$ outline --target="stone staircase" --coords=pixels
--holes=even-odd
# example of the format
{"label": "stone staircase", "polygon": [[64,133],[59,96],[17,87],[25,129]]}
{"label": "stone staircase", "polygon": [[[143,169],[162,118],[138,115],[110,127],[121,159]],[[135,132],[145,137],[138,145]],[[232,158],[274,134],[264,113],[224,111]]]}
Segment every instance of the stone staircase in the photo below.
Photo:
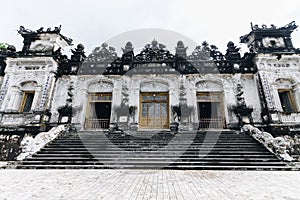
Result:
{"label": "stone staircase", "polygon": [[137,132],[127,135],[122,133],[110,134],[101,131],[84,131],[76,133],[65,133],[46,146],[30,158],[28,158],[20,163],[16,168],[51,169],[137,169],[193,169],[244,170],[287,170],[292,168],[265,149],[265,147],[246,134],[228,130],[221,131],[180,132],[176,134],[169,132]]}

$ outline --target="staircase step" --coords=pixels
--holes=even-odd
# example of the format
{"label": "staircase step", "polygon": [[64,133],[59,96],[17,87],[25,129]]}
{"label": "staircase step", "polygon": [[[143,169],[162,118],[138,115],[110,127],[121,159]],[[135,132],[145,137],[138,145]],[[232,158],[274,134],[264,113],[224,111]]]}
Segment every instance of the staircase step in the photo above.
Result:
{"label": "staircase step", "polygon": [[[80,160],[41,160],[25,161],[24,160],[23,165],[30,164],[42,165],[43,164],[96,164],[111,165],[115,164],[122,165],[129,165],[127,164],[134,165],[166,165],[177,164],[177,162],[171,159],[162,161],[160,160],[136,160],[138,161],[131,160],[123,161],[116,159],[114,160],[102,160],[100,161],[96,160],[92,161],[92,160],[88,161]],[[285,163],[277,162],[265,162],[261,161],[253,162],[249,161],[247,162],[237,161],[233,162],[227,161],[205,161],[199,160],[201,161],[180,161],[179,164],[182,165],[213,165],[213,166],[221,164],[222,165],[232,165],[243,166],[247,165],[278,166],[285,166]]]}
{"label": "staircase step", "polygon": [[35,158],[30,158],[25,161],[30,163],[36,161],[82,161],[86,163],[88,162],[95,161],[109,161],[113,162],[117,161],[130,162],[142,161],[146,162],[151,161],[156,161],[163,162],[163,163],[167,160],[172,160],[172,162],[179,161],[180,161],[181,164],[183,161],[190,163],[195,162],[205,162],[203,161],[210,162],[232,162],[236,164],[238,162],[253,162],[257,163],[262,162],[276,162],[278,163],[276,158],[223,158],[208,158],[202,157],[204,158],[197,157],[191,158],[193,157],[180,157],[182,158],[174,157],[165,157],[161,158],[145,157],[141,158],[133,157],[112,157],[102,158],[102,157],[98,159],[97,158],[85,157],[46,157],[40,158],[42,157],[39,157]]}
{"label": "staircase step", "polygon": [[[107,157],[116,157],[125,155],[129,157],[138,157],[141,155],[137,154],[131,154],[125,153],[127,154],[113,153],[109,154],[105,153],[93,153],[92,155],[88,152],[84,152],[75,154],[68,153],[70,154],[63,153],[57,152],[59,153],[40,153],[37,155],[33,155],[33,157],[57,157],[61,156],[62,157],[79,157],[77,156],[84,157],[93,157],[93,156],[98,157],[102,157],[100,156]],[[223,155],[215,154],[217,155],[209,154],[198,154],[194,155],[192,154],[188,154],[186,155],[182,155],[179,157],[190,157],[192,158],[197,157],[216,158],[228,158],[232,159],[236,157],[245,158],[263,158],[261,159],[270,158],[276,158],[277,161],[278,159],[273,155],[253,155],[245,154]],[[156,157],[161,157],[161,154],[152,154],[150,155],[146,155],[146,156],[155,158]],[[178,157],[177,153],[174,155],[170,154],[168,155],[164,155],[164,157]]]}
{"label": "staircase step", "polygon": [[[112,166],[106,165],[20,165],[16,167],[19,169],[162,169],[162,167],[147,165],[149,166],[137,166],[125,165],[121,166],[111,165]],[[177,165],[176,167],[172,166],[164,166],[163,169],[171,169],[192,170],[269,170],[267,171],[274,170],[298,170],[293,167],[285,166],[209,166],[201,165],[185,166]]]}
{"label": "staircase step", "polygon": [[238,134],[233,131],[204,131],[180,133],[173,135],[168,132],[157,133],[139,132],[132,136],[119,134],[111,135],[101,132],[94,132],[88,131],[75,134],[66,134],[59,137],[50,143],[30,158],[22,161],[18,168],[50,169],[108,169],[113,168],[124,169],[138,168],[145,169],[204,169],[257,170],[272,169],[276,170],[287,169],[292,169],[285,163],[280,161],[263,146],[250,136],[245,134]]}
{"label": "staircase step", "polygon": [[164,151],[170,151],[168,150],[177,151],[187,151],[185,150],[192,151],[206,150],[217,151],[238,151],[242,150],[247,151],[252,151],[256,152],[262,150],[267,153],[267,151],[264,147],[260,146],[256,148],[250,147],[244,147],[246,148],[240,147],[235,147],[237,148],[231,147],[227,147],[203,146],[205,147],[197,146],[187,146],[179,147],[161,146],[162,147],[156,146],[141,146],[129,147],[123,146],[119,145],[121,146],[110,147],[104,146],[96,146],[88,147],[84,146],[78,147],[50,147],[52,146],[45,147],[40,150],[45,151],[95,151],[99,150],[114,151]]}
{"label": "staircase step", "polygon": [[[87,152],[93,154],[101,153],[106,154],[113,154],[111,153],[120,154],[126,154],[133,153],[131,154],[145,153],[150,154],[148,153],[155,154],[165,154],[166,152],[170,154],[172,154],[172,152],[175,154],[182,153],[182,151],[171,151],[173,152],[167,151],[138,151],[132,152],[123,150],[119,151],[103,151],[99,149],[98,149],[94,151],[89,151],[85,149],[86,150],[79,150],[81,151],[76,150],[76,151],[65,150],[61,151],[59,150],[55,152],[66,153],[73,153],[71,154],[80,153],[78,154]],[[192,154],[197,154],[197,155],[202,153],[205,152],[205,154],[210,154],[229,155],[233,154],[234,155],[268,155],[269,152],[265,151],[261,152],[257,151],[246,151],[242,152],[236,151],[214,151],[212,150],[207,152],[203,150],[202,151],[196,150],[192,150],[187,153]],[[44,150],[41,152],[46,153],[53,153],[56,151],[48,150]]]}

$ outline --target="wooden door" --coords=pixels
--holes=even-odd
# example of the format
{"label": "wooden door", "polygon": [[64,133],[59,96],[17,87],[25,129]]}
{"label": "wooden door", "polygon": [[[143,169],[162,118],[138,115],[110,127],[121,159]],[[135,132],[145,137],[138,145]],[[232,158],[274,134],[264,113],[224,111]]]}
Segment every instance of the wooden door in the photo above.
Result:
{"label": "wooden door", "polygon": [[141,93],[140,98],[140,122],[139,124],[140,128],[155,129],[162,129],[169,128],[169,104],[168,93]]}

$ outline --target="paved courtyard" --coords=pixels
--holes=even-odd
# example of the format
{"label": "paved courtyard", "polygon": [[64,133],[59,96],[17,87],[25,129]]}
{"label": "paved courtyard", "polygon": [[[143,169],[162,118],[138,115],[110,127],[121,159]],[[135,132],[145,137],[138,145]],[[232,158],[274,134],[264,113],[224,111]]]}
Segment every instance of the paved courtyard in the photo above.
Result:
{"label": "paved courtyard", "polygon": [[251,199],[282,199],[293,200],[300,199],[300,171],[197,171],[193,170],[189,171],[163,170],[16,170],[12,169],[10,170],[0,170],[0,178],[1,182],[0,191],[0,200],[19,199],[17,200],[55,199],[81,200],[106,199],[183,199],[187,200],[192,199]]}

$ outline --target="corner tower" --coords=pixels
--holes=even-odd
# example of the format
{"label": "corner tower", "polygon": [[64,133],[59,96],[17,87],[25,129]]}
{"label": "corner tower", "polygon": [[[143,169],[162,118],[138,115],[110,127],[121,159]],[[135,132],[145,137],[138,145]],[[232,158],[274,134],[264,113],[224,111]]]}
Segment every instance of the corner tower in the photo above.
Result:
{"label": "corner tower", "polygon": [[252,26],[251,22],[251,27],[252,31],[248,34],[240,37],[241,43],[246,43],[250,51],[257,53],[271,53],[275,52],[280,53],[295,52],[296,50],[293,46],[291,38],[291,33],[298,27],[295,23],[294,21],[284,26],[279,28],[272,24],[270,27],[265,26],[267,25],[262,25],[262,28],[257,25]]}

